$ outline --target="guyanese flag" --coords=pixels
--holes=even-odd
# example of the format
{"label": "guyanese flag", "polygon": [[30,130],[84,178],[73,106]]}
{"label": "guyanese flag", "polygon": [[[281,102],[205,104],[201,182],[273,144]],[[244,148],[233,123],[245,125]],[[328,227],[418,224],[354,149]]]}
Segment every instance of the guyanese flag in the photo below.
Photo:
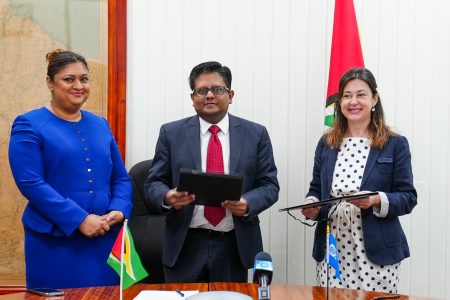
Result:
{"label": "guyanese flag", "polygon": [[[130,231],[128,227],[126,222],[125,222],[116,240],[109,256],[107,262],[117,273],[120,278],[121,274],[121,252],[123,248],[123,277],[121,278],[122,288],[123,290],[139,281],[148,276],[147,272],[142,265],[140,258],[135,249],[133,239]],[[123,241],[123,247],[121,246]]]}
{"label": "guyanese flag", "polygon": [[354,67],[364,68],[364,63],[357,21],[355,13],[353,0],[335,0],[335,5],[333,29],[332,44],[331,49],[329,75],[324,123],[327,126],[332,126],[334,121],[334,110],[339,88],[339,81],[342,75]]}

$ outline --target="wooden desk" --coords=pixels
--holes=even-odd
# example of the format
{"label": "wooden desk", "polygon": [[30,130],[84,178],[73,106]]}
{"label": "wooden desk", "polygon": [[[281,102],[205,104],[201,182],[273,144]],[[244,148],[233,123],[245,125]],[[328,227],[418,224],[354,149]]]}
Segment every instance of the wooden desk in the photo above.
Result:
{"label": "wooden desk", "polygon": [[[211,291],[224,290],[241,292],[250,296],[257,300],[257,285],[249,283],[187,283],[185,284],[137,284],[126,289],[124,293],[124,300],[131,300],[143,290],[188,290]],[[97,287],[85,288],[65,289],[65,297],[52,297],[48,298],[26,293],[18,293],[0,296],[0,300],[46,300],[88,300],[119,299],[119,286],[108,286],[106,287]],[[271,299],[274,300],[326,300],[326,288],[296,285],[289,285],[273,284],[271,287]],[[330,299],[349,300],[371,300],[376,296],[386,295],[387,294],[376,292],[367,292],[345,289],[330,289]],[[402,295],[398,300],[429,300],[432,298],[426,298]]]}
{"label": "wooden desk", "polygon": [[[106,286],[104,287],[76,288],[68,289],[64,289],[65,293],[64,297],[44,297],[24,292],[0,296],[0,300],[76,300],[97,300],[110,299],[119,300],[119,286]],[[175,289],[184,290],[198,290],[203,292],[208,291],[208,283],[187,283],[183,284],[137,284],[130,287],[125,290],[123,300],[133,299],[143,290],[177,290]]]}
{"label": "wooden desk", "polygon": [[[272,284],[270,287],[271,296],[271,300],[326,300],[326,288],[313,286],[291,285]],[[389,295],[385,293],[357,291],[358,290],[330,288],[329,299],[350,300],[373,300],[375,296]],[[241,292],[250,296],[257,300],[258,296],[257,291],[258,287],[256,284],[226,283],[209,283],[209,291],[218,290],[225,290]],[[425,298],[401,295],[401,296],[395,300],[431,300],[431,298]]]}

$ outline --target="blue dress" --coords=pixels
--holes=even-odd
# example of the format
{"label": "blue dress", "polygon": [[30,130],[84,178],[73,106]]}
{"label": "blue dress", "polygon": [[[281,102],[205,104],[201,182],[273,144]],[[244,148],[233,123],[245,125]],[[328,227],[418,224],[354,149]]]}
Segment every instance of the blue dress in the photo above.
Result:
{"label": "blue dress", "polygon": [[123,163],[116,143],[106,120],[86,111],[82,111],[82,119],[77,122],[70,122],[59,118],[44,107],[17,117],[13,123],[9,148],[9,157],[11,169],[16,183],[20,191],[29,201],[24,211],[22,219],[25,233],[25,251],[27,287],[67,288],[118,284],[118,275],[105,263],[122,224],[117,224],[104,236],[86,238],[77,228],[89,214],[103,215],[112,210],[121,211],[127,218],[130,214],[132,190],[131,183]]}

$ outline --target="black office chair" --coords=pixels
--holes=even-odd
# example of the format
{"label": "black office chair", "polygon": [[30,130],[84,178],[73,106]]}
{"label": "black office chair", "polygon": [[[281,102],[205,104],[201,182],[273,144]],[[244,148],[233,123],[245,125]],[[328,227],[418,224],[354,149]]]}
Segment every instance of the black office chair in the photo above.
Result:
{"label": "black office chair", "polygon": [[140,257],[141,261],[149,276],[141,281],[144,283],[165,283],[164,278],[162,260],[162,250],[164,237],[165,223],[165,216],[158,214],[148,201],[145,200],[144,185],[152,160],[147,160],[138,163],[130,169],[129,174],[132,180],[133,188],[133,207],[131,216],[129,221],[129,225],[134,241],[135,247]]}

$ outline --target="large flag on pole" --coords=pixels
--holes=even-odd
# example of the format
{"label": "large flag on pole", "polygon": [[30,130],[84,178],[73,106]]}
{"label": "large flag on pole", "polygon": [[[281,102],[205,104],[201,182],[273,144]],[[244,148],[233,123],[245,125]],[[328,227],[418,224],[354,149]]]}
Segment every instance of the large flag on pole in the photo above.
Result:
{"label": "large flag on pole", "polygon": [[123,290],[144,278],[148,276],[147,270],[145,270],[135,249],[133,239],[130,231],[127,225],[127,220],[125,220],[124,224],[117,238],[109,256],[107,262],[118,274],[120,276],[121,294]]}
{"label": "large flag on pole", "polygon": [[364,67],[364,63],[361,46],[359,32],[354,7],[353,0],[335,0],[335,6],[333,30],[332,43],[331,49],[329,75],[325,115],[325,126],[332,126],[334,119],[334,108],[339,86],[338,86],[340,77],[351,68],[360,67]]}

